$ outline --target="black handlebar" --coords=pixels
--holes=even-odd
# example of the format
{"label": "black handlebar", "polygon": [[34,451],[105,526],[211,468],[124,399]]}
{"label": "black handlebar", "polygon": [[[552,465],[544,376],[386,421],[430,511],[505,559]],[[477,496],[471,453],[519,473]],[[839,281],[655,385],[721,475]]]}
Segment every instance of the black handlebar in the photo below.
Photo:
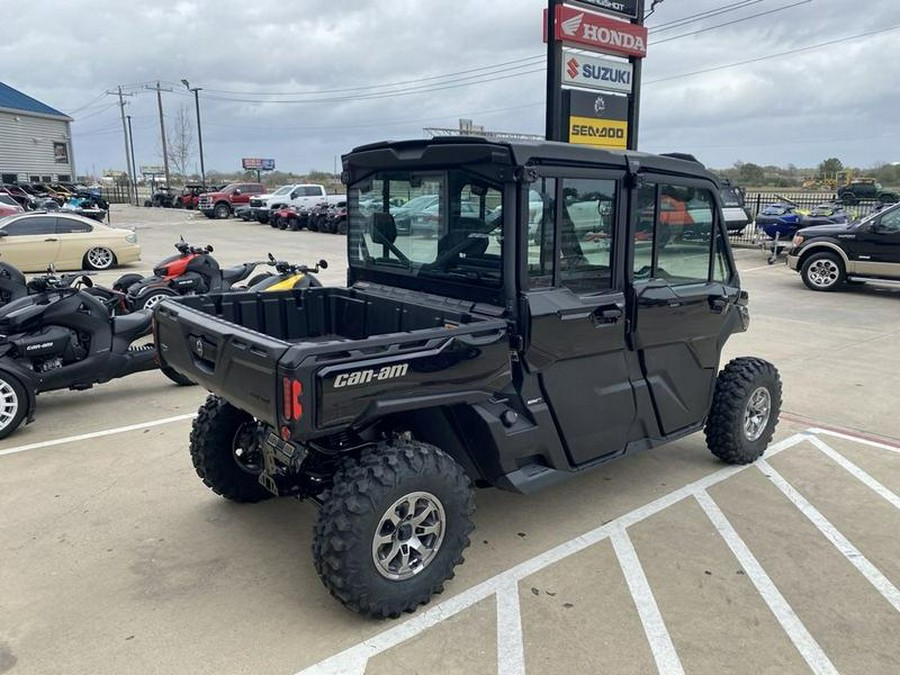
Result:
{"label": "black handlebar", "polygon": [[288,261],[278,260],[269,252],[267,265],[274,266],[279,274],[300,273],[317,273],[322,269],[327,269],[328,263],[323,259],[319,260],[314,267],[302,264],[295,264]]}

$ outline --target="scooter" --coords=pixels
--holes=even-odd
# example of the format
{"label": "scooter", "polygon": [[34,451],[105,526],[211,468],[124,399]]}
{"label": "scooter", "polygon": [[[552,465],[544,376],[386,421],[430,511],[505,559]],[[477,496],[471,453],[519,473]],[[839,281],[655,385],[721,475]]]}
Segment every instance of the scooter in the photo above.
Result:
{"label": "scooter", "polygon": [[269,252],[267,265],[275,267],[276,274],[259,275],[250,281],[255,282],[248,285],[247,291],[256,292],[262,292],[277,291],[311,287],[321,287],[321,283],[313,274],[328,267],[327,261],[321,259],[313,268],[306,265],[298,265],[285,261],[276,260],[273,255]]}
{"label": "scooter", "polygon": [[[0,309],[0,440],[13,433],[23,421],[30,423],[34,418],[37,395],[42,392],[64,389],[82,390],[135,373],[159,368],[155,346],[151,343],[135,346],[134,342],[150,334],[152,313],[148,311],[135,312],[124,316],[111,316],[109,305],[87,291],[93,284],[87,275],[68,285],[63,277],[49,274],[28,281],[29,295],[14,300]],[[193,383],[175,371],[162,367],[163,374],[180,386]]]}
{"label": "scooter", "polygon": [[126,303],[131,310],[144,309],[151,309],[163,299],[182,295],[229,291],[234,284],[247,279],[257,266],[267,261],[258,261],[243,263],[234,267],[222,268],[211,254],[214,250],[212,246],[195,247],[185,242],[182,238],[175,246],[179,254],[164,259],[154,268],[152,276],[142,278],[135,274],[125,275],[116,281],[113,289],[126,291]]}

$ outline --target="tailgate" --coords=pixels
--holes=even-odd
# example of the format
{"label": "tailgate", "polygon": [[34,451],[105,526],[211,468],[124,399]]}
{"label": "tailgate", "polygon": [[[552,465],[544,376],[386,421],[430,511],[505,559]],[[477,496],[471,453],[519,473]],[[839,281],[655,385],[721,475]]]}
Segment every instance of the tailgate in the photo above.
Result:
{"label": "tailgate", "polygon": [[156,337],[162,364],[171,367],[237,407],[264,421],[276,424],[276,374],[278,361],[289,347],[288,343],[223,320],[204,312],[173,301],[164,301],[155,311]]}

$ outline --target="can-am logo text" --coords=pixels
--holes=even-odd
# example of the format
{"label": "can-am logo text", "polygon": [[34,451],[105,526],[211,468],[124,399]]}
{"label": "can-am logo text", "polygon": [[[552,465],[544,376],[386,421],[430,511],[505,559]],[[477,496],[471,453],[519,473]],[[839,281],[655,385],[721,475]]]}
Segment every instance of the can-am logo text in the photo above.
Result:
{"label": "can-am logo text", "polygon": [[381,381],[398,378],[405,376],[408,370],[408,363],[403,363],[383,367],[379,369],[370,369],[355,371],[347,373],[341,373],[336,376],[334,383],[334,388],[341,388],[365,384],[375,381]]}

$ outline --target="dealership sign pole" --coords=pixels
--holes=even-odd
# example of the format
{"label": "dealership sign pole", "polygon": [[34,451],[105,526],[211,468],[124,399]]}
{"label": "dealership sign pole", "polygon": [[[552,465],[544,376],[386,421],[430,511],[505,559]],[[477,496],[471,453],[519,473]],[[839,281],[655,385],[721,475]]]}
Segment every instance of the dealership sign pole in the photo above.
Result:
{"label": "dealership sign pole", "polygon": [[641,63],[647,52],[647,31],[643,24],[644,0],[548,0],[544,28],[547,45],[547,79],[546,138],[612,148],[637,149],[641,76]]}

